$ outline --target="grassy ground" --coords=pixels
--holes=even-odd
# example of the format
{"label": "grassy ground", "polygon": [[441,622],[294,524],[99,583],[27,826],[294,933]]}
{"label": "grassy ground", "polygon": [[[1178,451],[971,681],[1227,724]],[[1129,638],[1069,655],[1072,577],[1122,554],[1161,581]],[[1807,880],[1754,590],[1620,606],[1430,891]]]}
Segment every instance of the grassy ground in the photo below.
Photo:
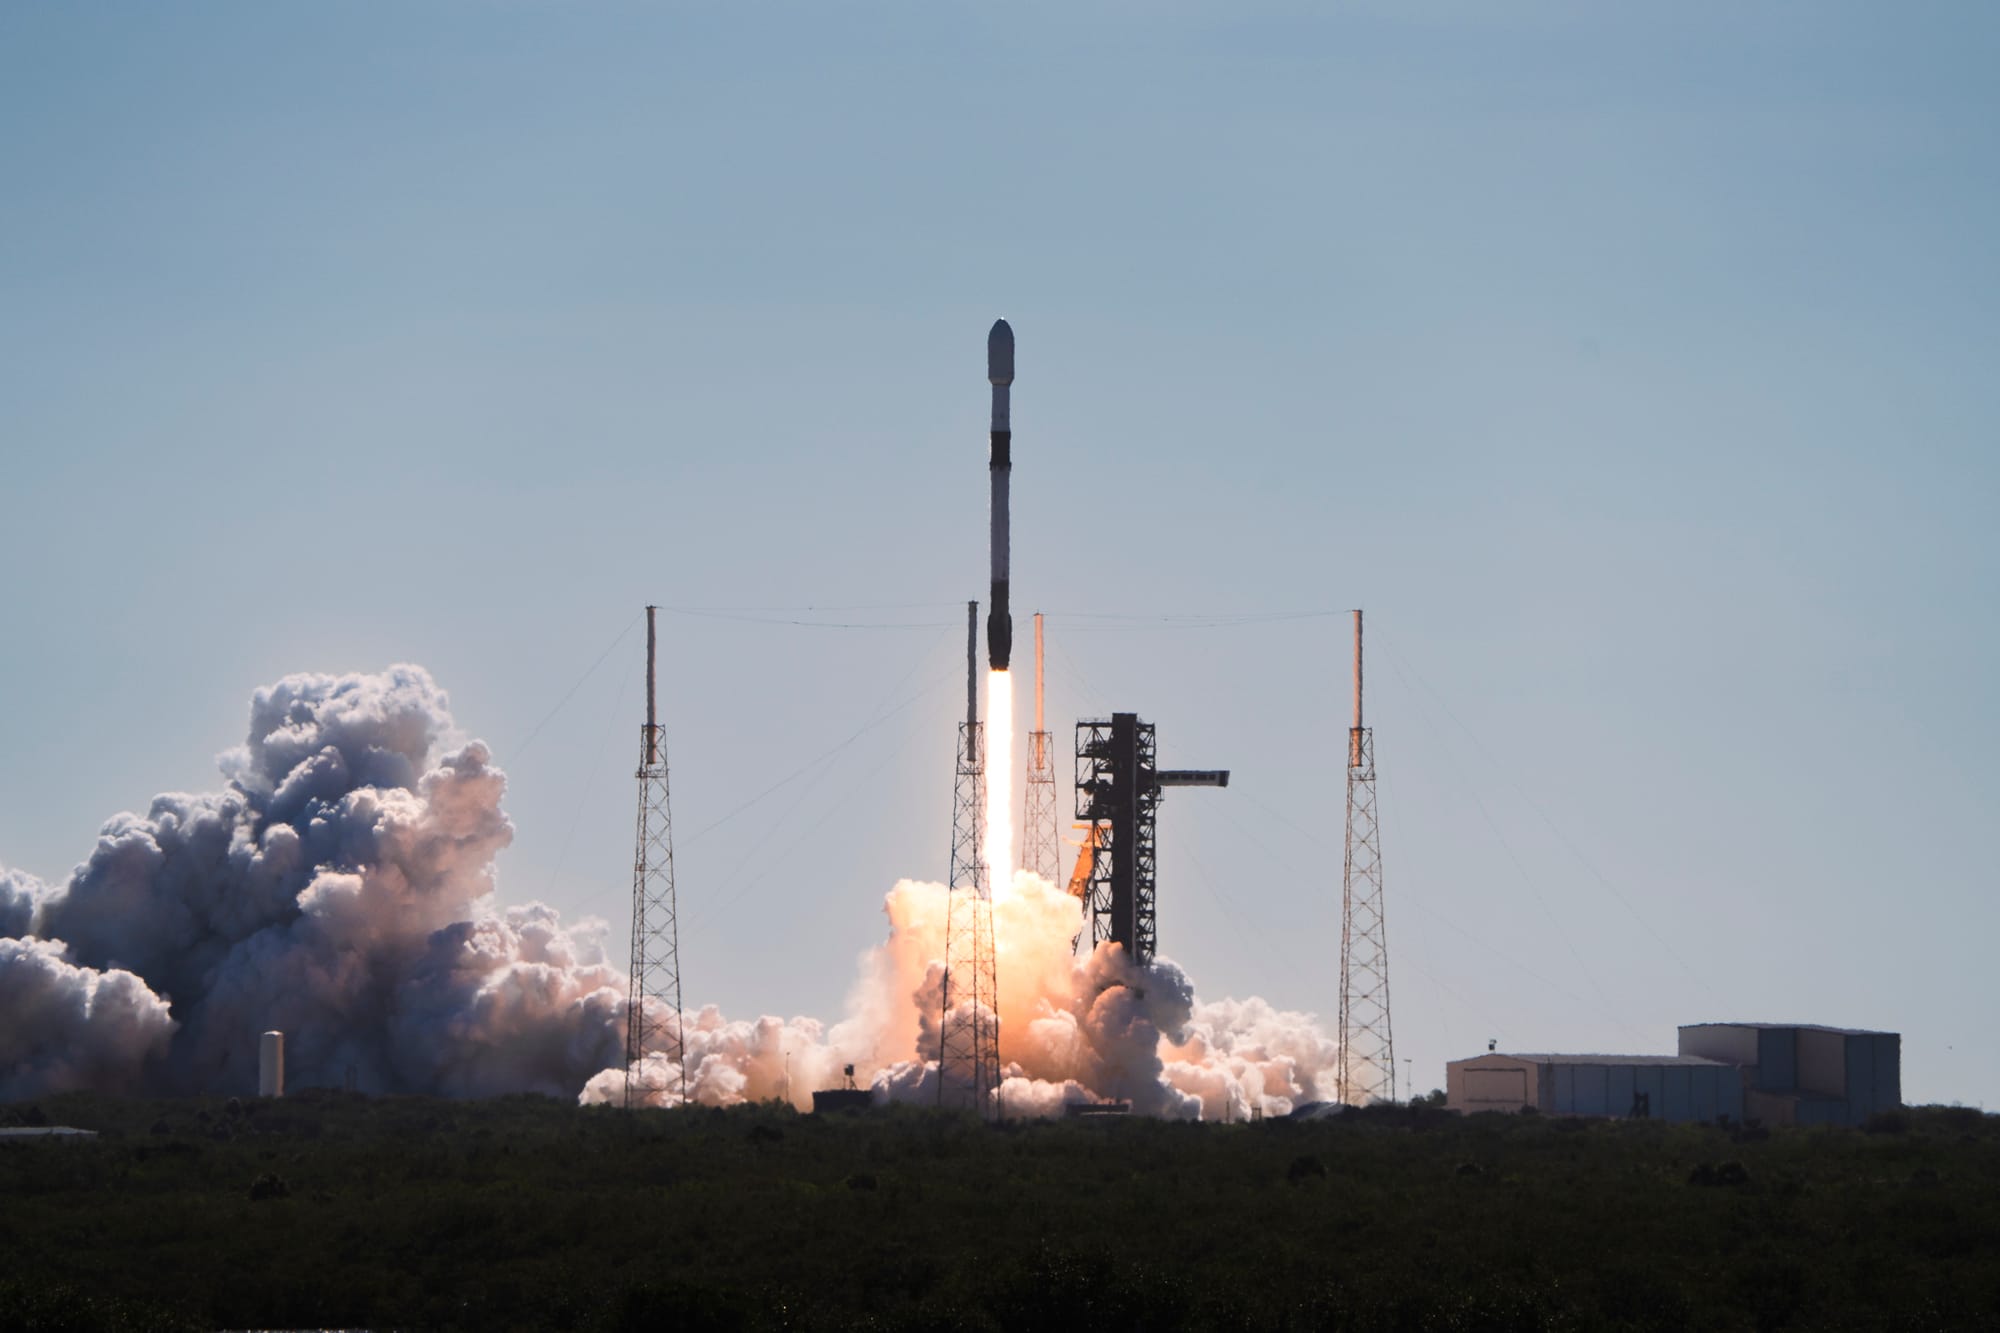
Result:
{"label": "grassy ground", "polygon": [[1733,1131],[1656,1123],[1476,1117],[1394,1108],[1314,1124],[1190,1125],[1144,1121],[1041,1123],[997,1127],[903,1110],[829,1121],[769,1107],[628,1115],[525,1097],[475,1103],[308,1093],[278,1102],[129,1102],[78,1096],[0,1109],[0,1122],[39,1118],[103,1131],[97,1143],[0,1148],[0,1328],[326,1327],[666,1328],[1922,1329],[2000,1327],[2000,1118],[1949,1108],[1916,1109],[1871,1131]]}

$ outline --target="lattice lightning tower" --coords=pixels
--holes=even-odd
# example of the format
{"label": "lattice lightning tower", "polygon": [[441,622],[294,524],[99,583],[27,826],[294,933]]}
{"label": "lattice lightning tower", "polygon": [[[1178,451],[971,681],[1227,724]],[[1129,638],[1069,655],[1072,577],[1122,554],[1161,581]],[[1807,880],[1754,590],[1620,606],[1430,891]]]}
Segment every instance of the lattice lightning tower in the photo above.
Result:
{"label": "lattice lightning tower", "polygon": [[1039,612],[1034,616],[1035,640],[1035,701],[1034,728],[1028,737],[1021,866],[1054,883],[1059,872],[1059,846],[1057,824],[1057,799],[1051,749],[1044,719],[1044,670],[1043,617]]}
{"label": "lattice lightning tower", "polygon": [[[632,911],[630,986],[626,1040],[626,1106],[658,1105],[671,1092],[686,1101],[686,1074],[682,1033],[681,991],[677,939],[677,911],[671,832],[668,767],[662,729],[656,721],[656,606],[647,606],[646,720],[642,727]],[[642,1058],[650,1053],[664,1056],[676,1069],[677,1086],[655,1064],[646,1064]]]}
{"label": "lattice lightning tower", "polygon": [[966,721],[959,725],[944,974],[942,979],[938,1093],[939,1105],[973,1109],[984,1117],[995,1110],[993,1093],[1000,1083],[995,945],[984,846],[985,777],[983,736],[976,709],[977,602],[968,602],[968,684]]}
{"label": "lattice lightning tower", "polygon": [[1340,988],[1340,1034],[1342,1054],[1337,1099],[1346,1104],[1395,1099],[1395,1068],[1390,1012],[1390,995],[1372,733],[1363,723],[1362,611],[1354,614],[1353,716],[1348,755]]}

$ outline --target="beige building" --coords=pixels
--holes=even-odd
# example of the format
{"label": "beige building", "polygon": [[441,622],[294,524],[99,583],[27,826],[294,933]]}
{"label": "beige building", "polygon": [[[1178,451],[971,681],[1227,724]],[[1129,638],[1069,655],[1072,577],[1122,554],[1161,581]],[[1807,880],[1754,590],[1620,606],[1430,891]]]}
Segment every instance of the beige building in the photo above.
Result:
{"label": "beige building", "polygon": [[1734,1065],[1694,1055],[1664,1056],[1593,1054],[1489,1054],[1447,1063],[1447,1108],[1463,1112],[1490,1111],[1517,1113],[1529,1107],[1551,1115],[1633,1116],[1682,1122],[1743,1118],[1743,1081]]}

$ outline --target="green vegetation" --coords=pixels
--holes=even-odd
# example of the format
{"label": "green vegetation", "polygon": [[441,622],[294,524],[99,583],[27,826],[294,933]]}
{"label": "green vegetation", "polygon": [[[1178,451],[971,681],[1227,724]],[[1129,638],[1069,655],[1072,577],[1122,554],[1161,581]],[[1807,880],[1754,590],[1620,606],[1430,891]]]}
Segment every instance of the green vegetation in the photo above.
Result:
{"label": "green vegetation", "polygon": [[0,1123],[42,1119],[102,1130],[98,1142],[0,1148],[0,1326],[8,1329],[220,1327],[1098,1329],[1933,1329],[2000,1325],[2000,1119],[1951,1107],[1885,1116],[1870,1132],[1745,1130],[1630,1122],[1456,1116],[1431,1108],[1384,1108],[1331,1121],[1220,1126],[1109,1120],[986,1126],[909,1110],[821,1119],[770,1107],[627,1115],[524,1097],[474,1103],[310,1092],[281,1101],[133,1102],[72,1095],[0,1110]]}

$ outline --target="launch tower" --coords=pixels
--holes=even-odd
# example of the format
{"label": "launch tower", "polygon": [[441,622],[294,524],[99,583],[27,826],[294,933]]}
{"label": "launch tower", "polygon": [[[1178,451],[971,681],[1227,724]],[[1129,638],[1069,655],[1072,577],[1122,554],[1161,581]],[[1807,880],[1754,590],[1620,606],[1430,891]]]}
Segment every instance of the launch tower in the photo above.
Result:
{"label": "launch tower", "polygon": [[1348,1105],[1396,1098],[1382,873],[1376,812],[1376,780],[1371,729],[1363,724],[1362,611],[1354,610],[1353,707],[1348,754],[1339,1009],[1341,1052],[1338,1099]]}
{"label": "launch tower", "polygon": [[[671,829],[668,768],[664,740],[656,715],[656,606],[647,606],[646,718],[641,730],[637,826],[632,905],[630,985],[626,1039],[626,1106],[658,1105],[670,1091],[685,1102],[686,1088],[677,933],[677,912]],[[677,1086],[669,1086],[666,1076],[641,1061],[649,1051],[664,1056],[676,1069]]]}
{"label": "launch tower", "polygon": [[1091,859],[1083,896],[1093,947],[1107,940],[1121,944],[1134,961],[1143,966],[1153,961],[1156,945],[1156,814],[1163,788],[1177,786],[1227,787],[1228,770],[1157,770],[1155,728],[1131,713],[1116,713],[1108,720],[1080,720],[1076,732],[1076,814],[1090,829],[1081,854]]}
{"label": "launch tower", "polygon": [[992,1093],[1000,1083],[995,947],[987,866],[983,858],[985,795],[983,731],[977,717],[976,659],[977,641],[977,602],[968,602],[967,714],[958,737],[944,969],[942,978],[938,1094],[940,1106],[972,1109],[984,1116],[994,1110]]}

